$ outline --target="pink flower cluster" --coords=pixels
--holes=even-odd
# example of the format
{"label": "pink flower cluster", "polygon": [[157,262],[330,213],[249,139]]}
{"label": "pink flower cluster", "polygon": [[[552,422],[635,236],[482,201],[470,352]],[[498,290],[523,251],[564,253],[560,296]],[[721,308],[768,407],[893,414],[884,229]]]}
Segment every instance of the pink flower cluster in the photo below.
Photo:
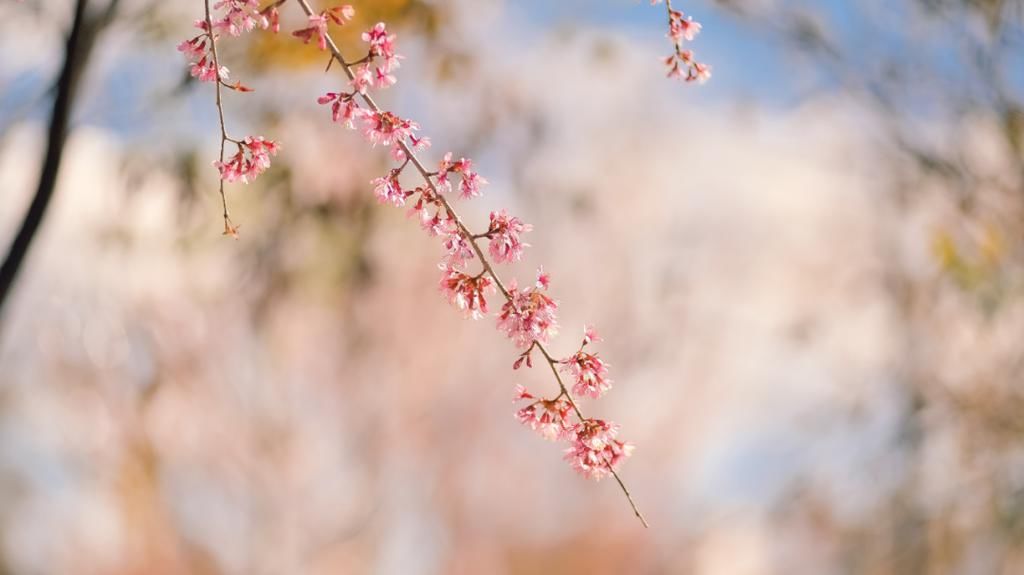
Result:
{"label": "pink flower cluster", "polygon": [[506,333],[518,348],[531,348],[535,342],[547,343],[549,339],[557,334],[558,328],[556,313],[558,305],[556,301],[546,294],[551,281],[549,275],[539,269],[537,280],[534,285],[526,289],[519,289],[514,280],[509,289],[509,299],[503,306],[498,318],[498,328]]}
{"label": "pink flower cluster", "polygon": [[244,140],[237,142],[238,152],[226,162],[213,162],[220,172],[221,179],[230,183],[238,181],[249,183],[270,167],[270,156],[275,155],[281,147],[276,142],[259,137],[249,137]]}
{"label": "pink flower cluster", "polygon": [[266,14],[260,11],[260,0],[222,0],[214,3],[213,10],[225,10],[220,18],[213,20],[213,30],[224,32],[236,37],[245,32],[250,32],[256,28],[267,29],[270,25],[270,21]]}
{"label": "pink flower cluster", "polygon": [[[217,84],[218,94],[221,86],[244,92],[252,90],[239,82],[227,85],[228,67],[218,66],[215,45],[220,31],[235,37],[255,29],[277,28],[279,1],[261,10],[258,0],[220,0],[213,5],[213,9],[223,11],[216,19],[209,12],[206,19],[196,21],[195,25],[202,33],[179,44],[178,48],[191,64],[191,75],[204,82],[213,82]],[[222,158],[213,164],[218,169],[222,182],[250,182],[270,167],[270,156],[278,153],[279,145],[275,142],[258,136],[236,141],[228,137],[222,125]],[[237,145],[237,153],[225,162],[223,156],[223,144],[230,141]],[[225,204],[226,232],[234,234],[234,228],[228,223]]]}
{"label": "pink flower cluster", "polygon": [[309,43],[315,36],[318,41],[318,46],[321,51],[326,50],[327,44],[328,25],[332,22],[337,25],[341,26],[352,19],[355,13],[353,7],[349,5],[343,5],[325,10],[318,14],[308,16],[308,27],[294,31],[292,35],[304,41],[302,43]]}
{"label": "pink flower cluster", "polygon": [[235,37],[258,28],[263,29],[277,25],[276,3],[267,9],[260,10],[258,0],[222,0],[214,4],[213,10],[224,10],[218,18],[211,18],[213,33],[207,20],[196,20],[195,25],[202,33],[179,44],[177,49],[185,55],[188,61],[192,64],[190,72],[192,76],[203,82],[221,82],[227,87],[241,91],[250,91],[240,84],[230,85],[224,83],[230,74],[226,66],[217,67],[213,53],[213,44],[219,33],[226,33]]}
{"label": "pink flower cluster", "polygon": [[563,396],[550,400],[536,397],[527,391],[525,387],[517,384],[516,395],[514,401],[533,400],[516,412],[515,416],[521,423],[536,431],[547,440],[554,441],[568,438],[574,426],[572,422],[572,404]]}
{"label": "pink flower cluster", "polygon": [[[693,51],[683,48],[684,42],[693,41],[702,28],[701,24],[679,11],[672,8],[671,0],[664,0],[668,15],[669,31],[667,35],[673,44],[673,53],[663,59],[668,70],[667,76],[671,78],[680,78],[690,82],[705,83],[711,76],[711,66],[695,61]],[[663,0],[651,0],[651,5],[661,4]]]}
{"label": "pink flower cluster", "polygon": [[[561,393],[553,399],[538,399],[520,385],[516,392],[515,401],[533,400],[516,413],[517,420],[537,431],[546,439],[568,441],[570,446],[565,450],[565,458],[578,471],[588,477],[598,480],[616,471],[621,464],[632,452],[633,446],[616,439],[619,428],[617,424],[595,419],[583,417],[567,389],[563,387]],[[588,344],[600,340],[592,327],[586,326],[580,349],[570,357],[557,361],[573,378],[572,393],[578,396],[601,397],[611,386],[611,381],[607,377],[607,364],[595,355],[583,351]],[[536,344],[530,344],[513,365],[516,370],[525,362],[527,366],[532,366],[531,354]],[[575,412],[578,422],[572,423],[571,412]]]}
{"label": "pink flower cluster", "polygon": [[617,439],[619,425],[598,419],[588,418],[575,425],[567,434],[571,445],[565,452],[565,458],[578,472],[592,479],[599,480],[612,473],[629,457],[634,449],[633,444],[623,442]]}
{"label": "pink flower cluster", "polygon": [[352,128],[358,112],[360,109],[358,104],[354,98],[354,94],[350,93],[329,92],[317,99],[318,104],[323,105],[331,104],[332,121],[342,123],[347,127]]}
{"label": "pink flower cluster", "polygon": [[419,125],[411,120],[401,118],[391,112],[384,111],[363,110],[357,113],[357,118],[362,121],[361,130],[363,135],[371,145],[375,147],[379,144],[392,147],[392,156],[397,157],[403,157],[402,145],[413,136],[413,132],[419,130]]}
{"label": "pink flower cluster", "polygon": [[441,268],[444,272],[441,279],[440,288],[450,302],[465,313],[467,317],[478,319],[484,317],[488,313],[487,302],[485,298],[486,292],[494,292],[493,282],[489,277],[481,273],[475,276],[471,276],[455,268],[442,264]]}
{"label": "pink flower cluster", "polygon": [[[377,23],[372,29],[362,34],[361,39],[368,43],[370,47],[366,62],[355,68],[355,77],[363,80],[357,84],[354,80],[353,85],[360,88],[360,93],[365,93],[366,87],[371,86],[380,89],[389,87],[397,82],[396,77],[391,73],[400,66],[400,60],[404,57],[396,53],[394,41],[396,36],[388,33],[384,23]],[[371,63],[380,62],[373,66],[371,72]]]}
{"label": "pink flower cluster", "polygon": [[600,340],[593,328],[588,326],[585,330],[585,334],[581,345],[578,351],[568,358],[561,360],[562,371],[569,373],[573,378],[573,394],[589,396],[596,399],[600,397],[611,388],[612,381],[607,377],[608,365],[596,354],[586,353],[584,349],[589,343]]}
{"label": "pink flower cluster", "polygon": [[472,159],[461,158],[457,161],[452,161],[452,155],[449,151],[439,164],[436,183],[438,189],[444,192],[450,192],[452,188],[449,174],[458,174],[461,179],[459,189],[461,198],[475,198],[482,195],[481,186],[486,185],[488,181],[474,171],[472,167]]}
{"label": "pink flower cluster", "polygon": [[205,20],[199,20],[195,22],[195,27],[201,29],[202,33],[188,40],[182,42],[177,46],[178,51],[182,52],[191,65],[190,72],[191,76],[203,82],[217,82],[226,79],[230,71],[224,66],[217,67],[211,52],[212,46],[212,37],[209,32],[209,28]]}
{"label": "pink flower cluster", "polygon": [[507,214],[504,209],[500,213],[490,212],[490,225],[484,237],[489,240],[489,252],[496,263],[507,263],[519,261],[525,249],[529,244],[520,241],[520,235],[532,230],[532,225],[523,223],[519,218]]}

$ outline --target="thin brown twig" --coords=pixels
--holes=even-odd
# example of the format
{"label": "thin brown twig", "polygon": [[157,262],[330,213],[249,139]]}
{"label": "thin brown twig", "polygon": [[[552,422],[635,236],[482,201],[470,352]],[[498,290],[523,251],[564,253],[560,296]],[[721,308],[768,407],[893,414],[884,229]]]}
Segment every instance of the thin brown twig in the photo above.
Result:
{"label": "thin brown twig", "polygon": [[[237,142],[228,136],[223,108],[221,83],[223,83],[216,44],[216,38],[214,33],[209,0],[204,0],[205,12],[206,31],[211,43],[211,53],[216,74],[215,91],[215,100],[218,113],[221,136],[219,151],[219,165],[223,165],[227,141]],[[223,234],[238,238],[237,227],[233,225],[230,218],[226,198],[224,178],[220,177],[219,182],[219,192],[222,203],[224,226]]]}
{"label": "thin brown twig", "polygon": [[[666,10],[667,15],[668,19],[668,24],[671,30],[673,19],[673,15],[672,0],[665,0]],[[673,43],[675,55],[681,59],[683,58],[682,49],[680,42],[673,40]]]}
{"label": "thin brown twig", "polygon": [[[447,213],[455,223],[460,232],[467,240],[480,261],[484,270],[492,279],[507,301],[512,302],[512,295],[493,268],[479,244],[477,237],[472,234],[446,198],[440,193],[431,177],[433,173],[427,169],[404,140],[399,140],[398,144],[426,183],[435,197],[439,199]],[[541,352],[549,364],[561,391],[568,399],[581,422],[586,420],[559,374],[557,367],[558,362],[538,340],[533,343]],[[325,39],[333,58],[339,62],[350,80],[355,79],[355,75],[351,68],[354,64],[347,62],[331,36],[326,34]],[[629,491],[617,472],[608,465],[608,469],[616,480],[631,506],[633,511],[646,529],[649,525],[633,499]],[[367,107],[377,113],[382,112],[380,108],[369,94],[359,94]],[[296,0],[307,16],[315,15],[307,0]]]}

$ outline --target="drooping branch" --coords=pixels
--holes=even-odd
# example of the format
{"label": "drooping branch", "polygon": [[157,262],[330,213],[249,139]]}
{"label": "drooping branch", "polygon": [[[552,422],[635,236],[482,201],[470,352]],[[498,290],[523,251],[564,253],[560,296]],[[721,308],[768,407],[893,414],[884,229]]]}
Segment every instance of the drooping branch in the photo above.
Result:
{"label": "drooping branch", "polygon": [[[347,61],[328,32],[331,25],[342,26],[351,21],[356,10],[350,5],[338,5],[315,13],[307,0],[296,0],[307,18],[307,26],[291,33],[305,44],[315,41],[321,51],[330,51],[329,65],[337,61],[347,77],[352,91],[329,92],[316,99],[320,105],[330,105],[332,120],[353,128],[357,120],[368,142],[390,146],[392,158],[400,164],[372,182],[378,201],[401,207],[416,194],[414,210],[428,236],[441,237],[447,252],[443,260],[440,287],[446,297],[469,317],[479,319],[488,314],[485,294],[499,290],[504,299],[497,326],[522,352],[512,367],[517,370],[523,363],[532,368],[531,354],[535,349],[543,356],[557,381],[559,392],[553,399],[538,398],[517,385],[515,401],[533,401],[515,413],[520,422],[549,439],[569,442],[564,458],[582,475],[597,480],[612,474],[644,527],[648,525],[618,473],[618,468],[630,455],[634,446],[617,438],[618,424],[584,416],[574,395],[598,398],[612,386],[603,359],[583,349],[598,336],[588,325],[579,349],[566,359],[555,359],[544,345],[557,333],[557,302],[547,294],[551,277],[539,269],[535,286],[521,289],[515,282],[505,283],[495,271],[495,264],[519,261],[526,246],[519,237],[533,227],[504,211],[492,212],[486,232],[473,234],[445,196],[452,191],[451,177],[460,177],[459,193],[462,198],[477,198],[487,181],[473,170],[472,160],[446,154],[435,171],[429,171],[415,153],[430,146],[429,138],[415,136],[418,124],[379,107],[368,90],[388,88],[397,81],[393,73],[402,57],[395,50],[394,37],[381,22],[361,36],[370,45],[366,57]],[[228,70],[220,61],[215,44],[222,35],[238,36],[258,28],[279,31],[279,8],[287,0],[275,0],[261,7],[259,0],[222,0],[212,7],[219,11],[214,19],[209,0],[204,0],[205,18],[195,22],[201,33],[177,45],[191,65],[191,75],[203,82],[214,82],[220,129],[220,157],[214,163],[220,173],[220,192],[224,209],[225,233],[235,234],[226,209],[224,183],[239,181],[246,184],[268,168],[279,144],[258,136],[237,140],[227,135],[221,87],[245,92],[250,90],[239,83],[227,84]],[[411,164],[426,184],[409,190],[403,189],[398,177]],[[229,141],[238,147],[237,153],[225,162],[225,146]],[[465,266],[477,258],[481,265],[477,274],[469,275]],[[566,385],[560,372],[572,374],[572,388]],[[487,238],[489,259],[480,241]]]}
{"label": "drooping branch", "polygon": [[[461,235],[469,244],[483,266],[483,270],[492,280],[507,302],[514,306],[513,294],[495,271],[492,265],[479,244],[482,234],[476,235],[472,233],[444,195],[440,193],[432,174],[417,156],[413,148],[402,138],[395,143],[403,150],[407,161],[411,163],[457,227]],[[591,421],[583,415],[570,391],[564,383],[557,368],[559,361],[552,356],[540,341],[534,340],[532,347],[536,347],[542,354],[549,365],[560,388],[560,396],[567,398],[581,424]],[[356,81],[356,75],[353,68],[358,62],[347,62],[329,33],[325,31],[322,37],[331,53],[333,59],[337,61],[350,81]],[[633,499],[631,494],[617,472],[610,463],[606,463],[608,472],[615,478],[637,517],[645,527],[649,525]],[[380,114],[382,110],[368,93],[360,93],[359,96],[368,108],[375,113]],[[296,0],[307,17],[314,17],[315,13],[307,0]]]}
{"label": "drooping branch", "polygon": [[[223,108],[222,87],[224,82],[216,44],[216,37],[214,33],[209,0],[204,0],[206,32],[210,42],[210,49],[215,77],[215,101],[218,114],[220,133],[219,154],[218,165],[224,165],[226,143],[231,140],[227,132]],[[231,221],[225,191],[225,182],[223,178],[218,178],[224,228],[223,234],[238,238],[237,227]]]}
{"label": "drooping branch", "polygon": [[[663,60],[668,70],[667,76],[671,78],[678,78],[690,82],[703,83],[711,77],[711,66],[697,61],[692,50],[684,48],[684,42],[691,41],[702,30],[702,25],[680,11],[673,8],[672,0],[664,0],[668,22],[668,36],[673,44],[673,53]],[[657,4],[663,0],[652,0],[652,5]]]}

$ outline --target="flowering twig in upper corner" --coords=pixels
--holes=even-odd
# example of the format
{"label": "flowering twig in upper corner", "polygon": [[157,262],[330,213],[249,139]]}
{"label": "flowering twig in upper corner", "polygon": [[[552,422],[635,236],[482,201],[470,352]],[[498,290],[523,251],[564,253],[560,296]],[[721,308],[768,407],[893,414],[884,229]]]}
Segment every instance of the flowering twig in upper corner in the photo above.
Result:
{"label": "flowering twig in upper corner", "polygon": [[[693,40],[702,28],[701,24],[672,7],[672,0],[664,0],[667,14],[669,30],[667,36],[673,42],[673,53],[663,59],[668,70],[667,77],[681,78],[688,82],[705,83],[711,76],[711,67],[706,64],[696,61],[692,50],[682,48],[684,42]],[[663,0],[651,0],[651,5],[661,4]]]}
{"label": "flowering twig in upper corner", "polygon": [[[274,141],[252,136],[240,140],[229,137],[224,116],[222,87],[241,92],[251,92],[250,88],[237,81],[233,84],[228,83],[229,71],[227,67],[220,64],[217,48],[217,42],[222,32],[235,37],[258,28],[277,27],[277,7],[285,0],[280,0],[261,10],[259,6],[259,0],[219,0],[213,6],[214,11],[221,10],[218,17],[214,19],[209,0],[204,0],[205,17],[194,24],[202,32],[178,45],[178,50],[184,54],[191,64],[191,75],[202,82],[213,82],[215,86],[215,97],[221,137],[219,149],[219,159],[212,164],[219,170],[219,192],[222,203],[224,226],[223,234],[238,238],[238,227],[232,223],[229,213],[224,184],[239,181],[247,183],[263,173],[270,165],[270,157],[278,152],[280,146]],[[237,147],[237,153],[225,162],[226,146],[229,142]]]}

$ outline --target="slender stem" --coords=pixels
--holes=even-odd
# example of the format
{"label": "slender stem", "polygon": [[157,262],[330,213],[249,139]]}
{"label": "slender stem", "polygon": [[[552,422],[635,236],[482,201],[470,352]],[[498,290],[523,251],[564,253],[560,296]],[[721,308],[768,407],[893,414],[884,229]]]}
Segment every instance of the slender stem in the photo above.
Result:
{"label": "slender stem", "polygon": [[[673,20],[673,16],[672,0],[665,0],[666,9],[668,20],[668,24],[671,30]],[[673,40],[674,50],[676,56],[682,59],[682,50],[681,43],[677,41]]]}
{"label": "slender stem", "polygon": [[[428,186],[435,197],[437,197],[448,214],[455,223],[459,231],[467,240],[480,261],[485,272],[490,276],[501,293],[507,301],[513,302],[511,293],[495,271],[478,242],[479,238],[470,232],[462,219],[444,196],[440,193],[431,176],[435,174],[428,170],[405,141],[401,139],[398,143],[406,156],[406,162],[411,162]],[[557,368],[557,362],[541,342],[535,340],[532,345],[541,351],[549,365],[562,393],[567,397],[575,413],[581,422],[586,420],[563,381]],[[355,75],[351,68],[353,64],[347,63],[331,36],[327,34],[325,38],[333,58],[337,60],[350,80],[355,79]],[[615,478],[630,504],[635,514],[645,527],[650,527],[617,472],[608,465],[608,469]],[[382,110],[368,93],[360,95],[368,108],[378,113]],[[314,13],[307,0],[296,0],[307,16],[312,16]]]}
{"label": "slender stem", "polygon": [[[550,355],[545,347],[538,342],[535,342],[537,347],[541,352],[547,361],[561,390],[570,403],[578,418],[582,421],[585,419],[576,402],[565,385],[558,370],[556,365],[558,362]],[[645,528],[649,528],[649,525],[633,499],[630,492],[621,478],[616,471],[609,464],[607,467],[619,485],[630,504],[635,514]]]}
{"label": "slender stem", "polygon": [[[216,74],[215,91],[215,100],[218,113],[221,136],[219,155],[219,164],[223,164],[224,160],[226,143],[230,142],[239,143],[229,137],[227,132],[222,100],[222,81],[216,42],[216,37],[214,33],[209,0],[204,0],[206,26],[211,45],[211,53]],[[222,203],[224,230],[223,234],[237,237],[237,229],[231,222],[226,198],[224,178],[219,178],[219,192]]]}

